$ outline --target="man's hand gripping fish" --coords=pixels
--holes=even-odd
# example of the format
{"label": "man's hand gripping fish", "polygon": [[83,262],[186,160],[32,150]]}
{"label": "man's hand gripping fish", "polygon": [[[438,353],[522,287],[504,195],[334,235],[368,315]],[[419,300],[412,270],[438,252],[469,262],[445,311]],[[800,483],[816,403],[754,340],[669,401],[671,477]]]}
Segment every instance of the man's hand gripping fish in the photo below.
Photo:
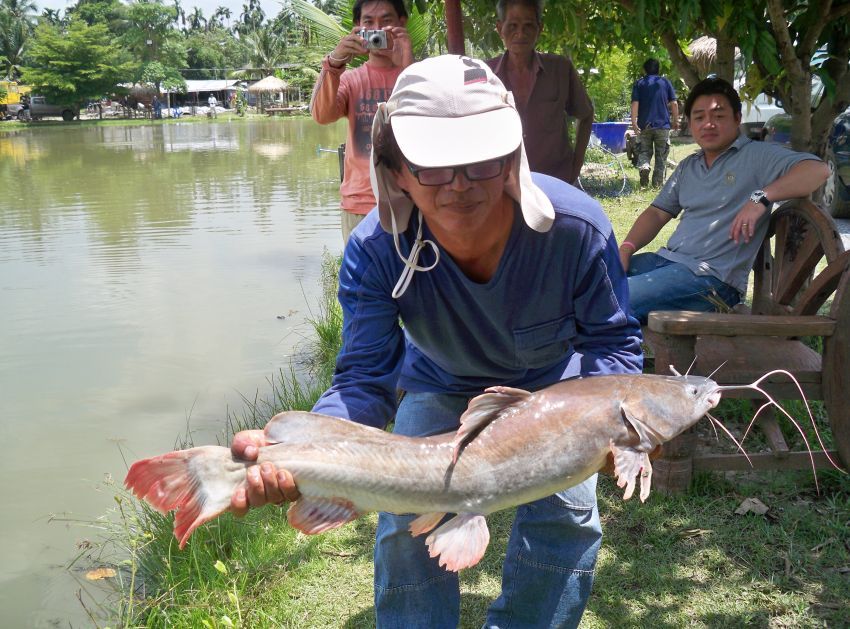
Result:
{"label": "man's hand gripping fish", "polygon": [[[484,515],[539,499],[580,483],[603,467],[612,452],[619,487],[625,487],[624,500],[631,497],[639,478],[641,501],[648,497],[651,480],[650,452],[691,426],[720,401],[721,393],[715,381],[697,376],[616,375],[564,381],[534,393],[506,387],[493,387],[471,401],[457,432],[422,438],[405,437],[338,418],[306,412],[282,412],[270,420],[264,430],[268,446],[261,447],[257,461],[234,460],[228,447],[208,446],[173,452],[133,463],[124,484],[159,511],[177,510],[173,529],[181,549],[195,529],[228,509],[234,489],[246,483],[246,468],[268,461],[291,473],[301,496],[286,512],[291,526],[313,535],[335,528],[372,511],[421,514],[409,527],[413,536],[431,532],[426,539],[430,554],[453,572],[479,563],[490,540]],[[438,527],[447,512],[456,515]]]}

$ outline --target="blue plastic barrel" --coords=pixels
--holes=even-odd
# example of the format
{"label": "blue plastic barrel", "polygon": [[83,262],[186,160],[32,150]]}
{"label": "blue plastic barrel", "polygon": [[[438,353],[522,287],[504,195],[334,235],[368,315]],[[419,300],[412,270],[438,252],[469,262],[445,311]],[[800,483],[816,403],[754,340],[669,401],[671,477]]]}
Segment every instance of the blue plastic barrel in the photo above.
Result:
{"label": "blue plastic barrel", "polygon": [[629,128],[630,124],[626,122],[607,122],[603,123],[592,123],[592,132],[598,137],[604,147],[615,153],[619,153],[625,151],[625,131]]}

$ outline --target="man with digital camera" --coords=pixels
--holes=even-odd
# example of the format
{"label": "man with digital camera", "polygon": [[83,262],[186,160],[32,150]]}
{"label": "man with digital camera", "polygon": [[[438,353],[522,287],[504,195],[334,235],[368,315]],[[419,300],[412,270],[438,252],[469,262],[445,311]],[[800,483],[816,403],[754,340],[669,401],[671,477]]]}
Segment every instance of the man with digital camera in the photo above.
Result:
{"label": "man with digital camera", "polygon": [[[354,27],[323,60],[321,72],[314,88],[311,105],[312,117],[321,124],[329,124],[345,116],[349,122],[344,161],[344,177],[340,188],[342,213],[341,220],[343,240],[347,243],[349,233],[376,204],[369,177],[369,162],[372,122],[379,103],[387,101],[401,71],[413,62],[411,42],[406,29],[407,13],[402,0],[356,0],[353,7]],[[346,69],[347,63],[357,55],[369,54],[366,63],[356,68]]]}

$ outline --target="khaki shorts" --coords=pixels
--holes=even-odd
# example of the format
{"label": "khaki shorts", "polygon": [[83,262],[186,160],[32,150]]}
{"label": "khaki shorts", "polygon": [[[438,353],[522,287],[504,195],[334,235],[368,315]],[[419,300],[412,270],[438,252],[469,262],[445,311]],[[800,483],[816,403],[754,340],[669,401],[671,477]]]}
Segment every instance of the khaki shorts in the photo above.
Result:
{"label": "khaki shorts", "polygon": [[356,214],[343,210],[341,213],[341,229],[344,245],[346,244],[351,233],[356,226],[365,218],[366,214]]}

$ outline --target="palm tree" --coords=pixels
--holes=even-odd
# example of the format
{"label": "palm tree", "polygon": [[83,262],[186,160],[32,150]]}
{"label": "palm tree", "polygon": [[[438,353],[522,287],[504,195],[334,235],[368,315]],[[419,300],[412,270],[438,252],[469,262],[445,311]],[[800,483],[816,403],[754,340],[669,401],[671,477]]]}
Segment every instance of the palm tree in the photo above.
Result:
{"label": "palm tree", "polygon": [[15,18],[27,21],[30,25],[34,25],[38,11],[35,0],[0,0],[0,13],[7,13]]}
{"label": "palm tree", "polygon": [[225,19],[228,23],[227,27],[229,28],[229,21],[231,17],[231,10],[224,6],[218,6],[209,21],[210,29],[215,25],[225,29]]}
{"label": "palm tree", "polygon": [[14,79],[20,76],[25,50],[32,33],[31,25],[24,20],[15,18],[8,14],[0,12],[0,76],[5,76]]}
{"label": "palm tree", "polygon": [[237,29],[240,34],[246,35],[261,28],[265,19],[265,14],[260,4],[259,0],[248,0],[248,4],[243,4],[243,9],[240,15],[240,23]]}
{"label": "palm tree", "polygon": [[273,33],[270,28],[262,27],[249,33],[245,38],[249,51],[249,56],[246,74],[251,75],[257,70],[261,71],[261,76],[272,74],[285,63],[285,42]]}
{"label": "palm tree", "polygon": [[41,18],[49,24],[56,26],[61,25],[63,21],[59,10],[49,9],[45,8],[42,12]]}
{"label": "palm tree", "polygon": [[175,25],[176,23],[185,34],[186,32],[186,14],[180,0],[174,0],[175,16]]}
{"label": "palm tree", "polygon": [[193,11],[190,15],[188,19],[191,32],[192,31],[200,31],[204,30],[207,22],[206,18],[204,18],[203,12],[199,7],[194,7]]}

